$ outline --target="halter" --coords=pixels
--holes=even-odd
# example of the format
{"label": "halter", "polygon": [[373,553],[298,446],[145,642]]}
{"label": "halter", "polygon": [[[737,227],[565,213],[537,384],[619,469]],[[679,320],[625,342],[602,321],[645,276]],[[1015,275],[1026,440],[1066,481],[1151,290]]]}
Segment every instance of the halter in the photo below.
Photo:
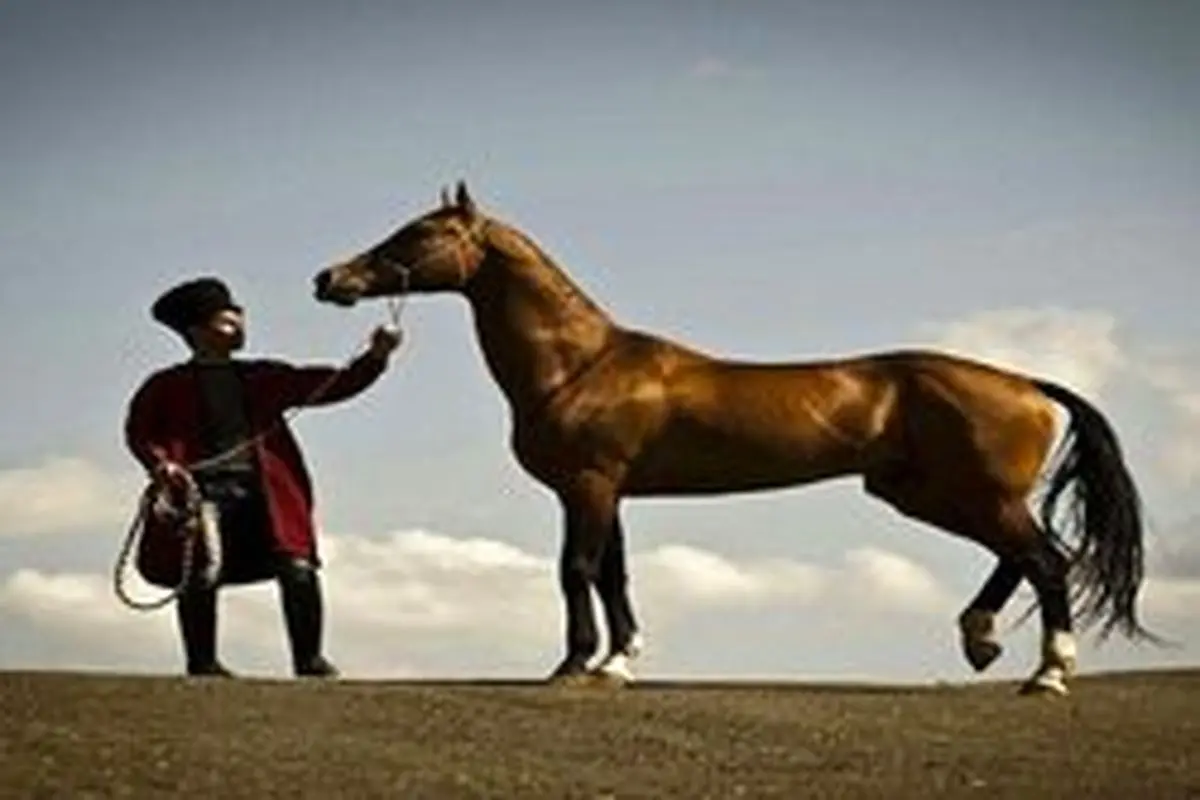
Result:
{"label": "halter", "polygon": [[461,288],[465,289],[470,280],[469,253],[464,257],[464,247],[474,246],[479,247],[478,238],[488,227],[486,220],[468,231],[466,235],[457,237],[451,242],[445,242],[433,248],[410,265],[393,257],[385,250],[371,254],[370,259],[400,276],[401,284],[399,291],[386,297],[393,322],[397,321],[401,309],[409,293],[412,273],[433,259],[442,257],[448,251],[452,250]]}

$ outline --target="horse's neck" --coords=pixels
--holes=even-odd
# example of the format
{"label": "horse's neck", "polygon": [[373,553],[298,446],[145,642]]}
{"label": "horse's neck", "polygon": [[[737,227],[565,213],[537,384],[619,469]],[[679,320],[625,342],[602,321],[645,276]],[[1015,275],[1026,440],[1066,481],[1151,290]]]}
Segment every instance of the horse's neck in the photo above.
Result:
{"label": "horse's neck", "polygon": [[481,349],[490,372],[517,412],[538,407],[566,382],[586,368],[605,347],[614,327],[611,319],[570,280],[530,239],[509,227],[493,221],[489,226],[487,255],[467,294],[472,306]]}

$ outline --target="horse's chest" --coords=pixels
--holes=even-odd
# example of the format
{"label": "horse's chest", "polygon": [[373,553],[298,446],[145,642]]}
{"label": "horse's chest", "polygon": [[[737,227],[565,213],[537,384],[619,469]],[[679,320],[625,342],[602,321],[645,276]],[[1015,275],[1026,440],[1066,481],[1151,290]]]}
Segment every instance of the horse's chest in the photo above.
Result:
{"label": "horse's chest", "polygon": [[626,395],[618,399],[582,395],[555,406],[536,418],[518,419],[514,425],[512,443],[515,456],[525,470],[543,482],[555,484],[583,470],[597,470],[618,474],[640,452],[650,431],[660,415],[654,413],[655,405],[637,402],[636,396]]}
{"label": "horse's chest", "polygon": [[621,448],[601,429],[565,426],[556,420],[545,419],[516,425],[513,432],[512,447],[518,463],[533,477],[552,486],[561,485],[566,479],[582,470],[600,467],[620,460]]}

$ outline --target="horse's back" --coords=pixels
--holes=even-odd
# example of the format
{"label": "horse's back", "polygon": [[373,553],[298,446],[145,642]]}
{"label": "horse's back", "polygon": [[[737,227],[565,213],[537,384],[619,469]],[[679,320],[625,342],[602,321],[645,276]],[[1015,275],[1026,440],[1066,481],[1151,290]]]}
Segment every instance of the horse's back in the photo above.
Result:
{"label": "horse's back", "polygon": [[1028,413],[1038,417],[1051,413],[1052,402],[1030,376],[984,361],[940,351],[915,349],[883,352],[865,358],[892,379],[904,383],[909,393],[919,399],[922,395],[937,394],[958,405],[965,411],[1009,417]]}
{"label": "horse's back", "polygon": [[655,382],[660,382],[664,413],[654,435],[646,440],[632,468],[632,482],[645,491],[721,491],[786,486],[861,471],[889,417],[896,392],[874,364],[862,359],[803,363],[756,363],[716,358],[665,343],[650,349],[656,353]]}
{"label": "horse's back", "polygon": [[784,450],[828,464],[834,472],[861,470],[898,455],[898,450],[913,440],[947,439],[965,455],[979,456],[981,451],[1040,459],[1054,427],[1053,405],[1028,377],[984,362],[932,350],[908,349],[796,362],[753,362],[717,359],[683,359],[672,392],[686,426],[762,441],[765,448]]}

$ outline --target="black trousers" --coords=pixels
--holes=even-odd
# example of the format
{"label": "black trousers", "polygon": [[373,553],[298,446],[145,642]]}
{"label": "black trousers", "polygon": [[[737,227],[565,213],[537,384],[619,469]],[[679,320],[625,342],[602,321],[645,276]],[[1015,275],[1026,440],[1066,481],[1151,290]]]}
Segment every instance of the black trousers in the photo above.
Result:
{"label": "black trousers", "polygon": [[205,586],[200,569],[192,570],[191,579],[177,601],[177,617],[189,674],[207,674],[218,670],[217,645],[217,592],[219,586],[251,583],[274,579],[278,585],[294,670],[298,674],[310,673],[321,656],[323,625],[323,600],[320,582],[315,566],[304,559],[296,559],[279,552],[274,546],[270,531],[265,500],[253,479],[226,476],[207,479],[198,477],[202,495],[218,507],[222,553],[222,566],[216,586]]}

